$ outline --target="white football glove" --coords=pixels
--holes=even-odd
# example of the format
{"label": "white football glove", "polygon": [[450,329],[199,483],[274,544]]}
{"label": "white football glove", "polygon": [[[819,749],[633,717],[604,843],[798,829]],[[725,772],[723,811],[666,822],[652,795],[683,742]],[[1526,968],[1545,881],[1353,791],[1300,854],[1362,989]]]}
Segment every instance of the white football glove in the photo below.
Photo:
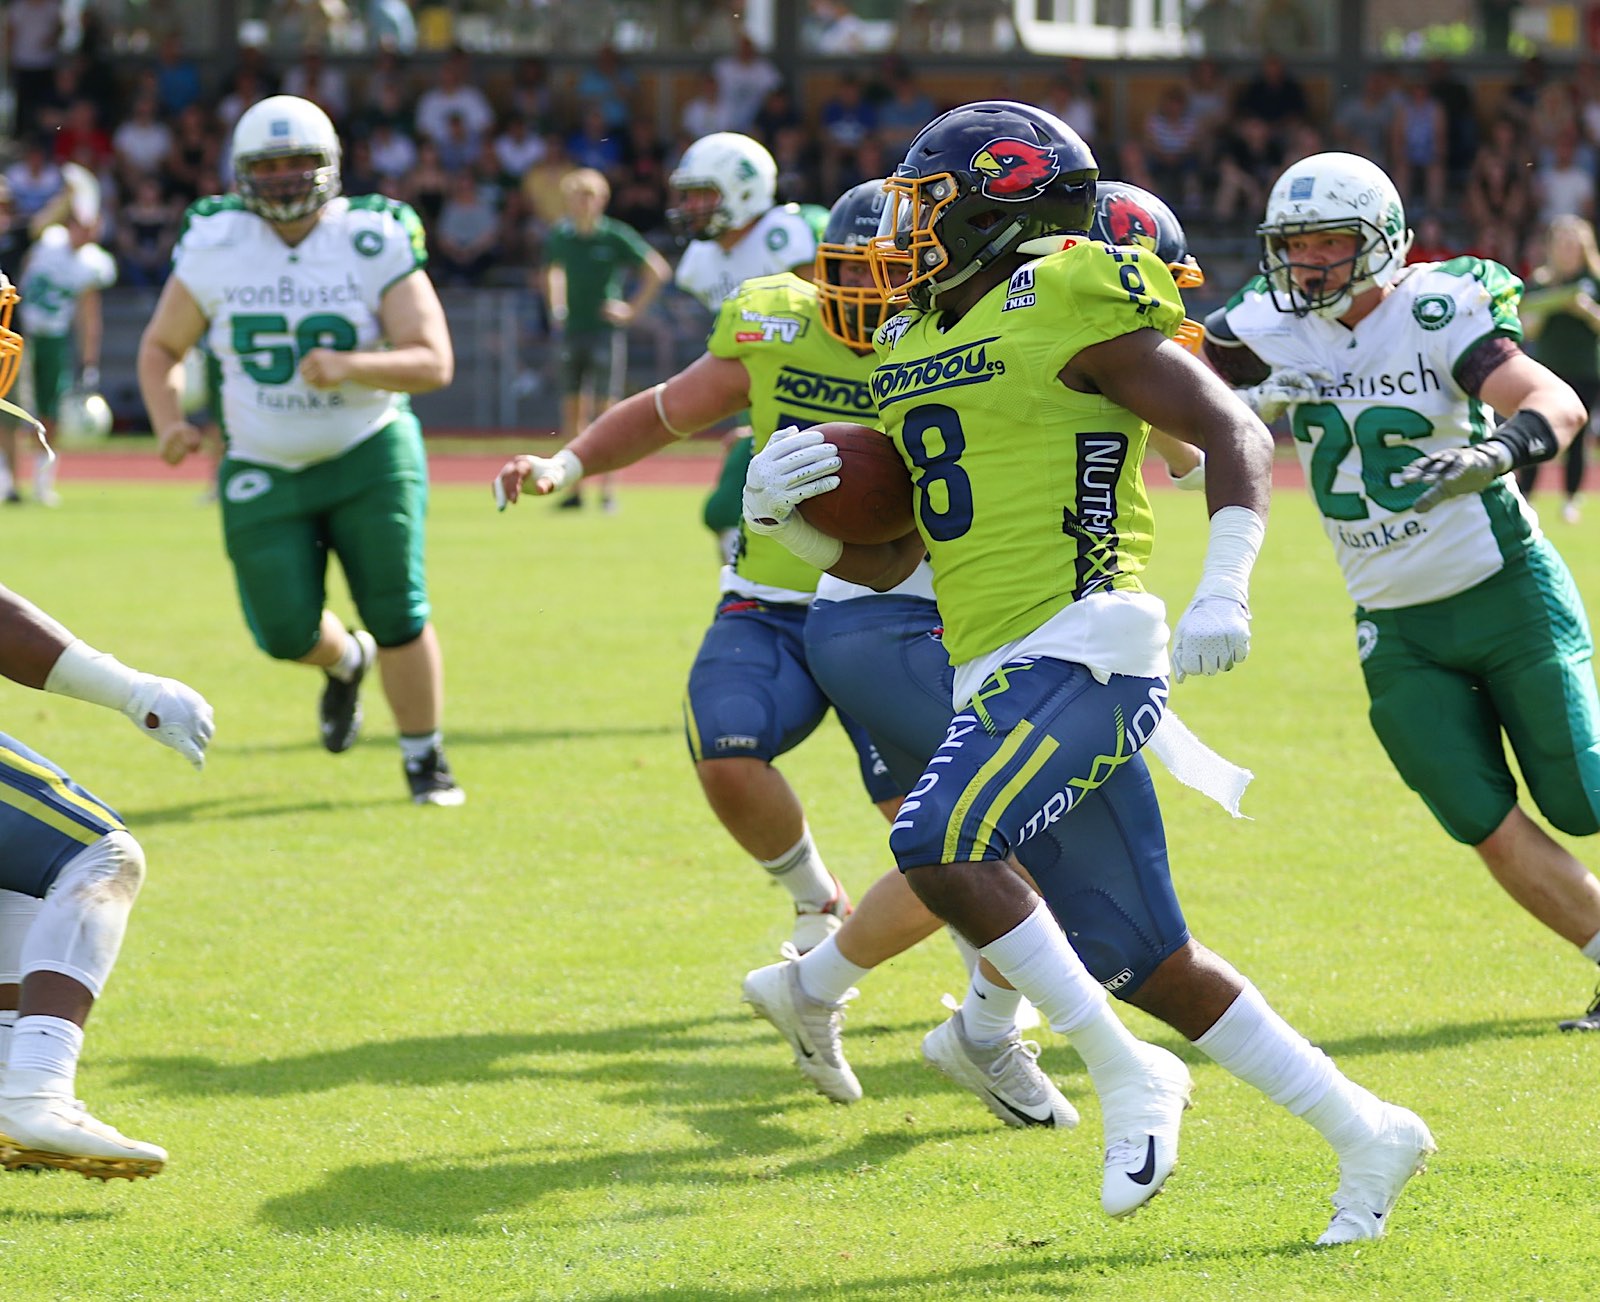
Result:
{"label": "white football glove", "polygon": [[1212,594],[1196,596],[1180,618],[1175,632],[1171,654],[1174,680],[1181,683],[1188,675],[1207,676],[1228,671],[1247,658],[1250,647],[1250,612],[1248,606],[1232,597]]}
{"label": "white football glove", "polygon": [[200,694],[178,680],[141,674],[122,711],[142,733],[179,752],[198,770],[204,767],[206,749],[214,733],[213,708]]}
{"label": "white football glove", "polygon": [[816,429],[802,430],[796,425],[777,430],[765,446],[751,458],[743,491],[743,514],[749,526],[757,532],[770,533],[781,527],[799,503],[839,487],[842,462],[835,447]]}
{"label": "white football glove", "polygon": [[1206,486],[1205,479],[1205,456],[1201,451],[1199,461],[1192,469],[1180,476],[1173,476],[1169,466],[1168,471],[1174,487],[1180,491],[1195,492],[1203,492]]}
{"label": "white football glove", "polygon": [[1316,400],[1320,393],[1319,385],[1331,383],[1333,378],[1327,371],[1317,368],[1308,368],[1304,370],[1284,369],[1275,371],[1265,380],[1253,387],[1237,390],[1238,395],[1266,424],[1275,421],[1291,406],[1297,403]]}
{"label": "white football glove", "polygon": [[1411,462],[1401,470],[1399,478],[1402,483],[1421,483],[1430,486],[1415,500],[1414,509],[1424,514],[1448,498],[1480,493],[1512,469],[1512,452],[1505,445],[1492,438],[1477,445],[1446,449]]}

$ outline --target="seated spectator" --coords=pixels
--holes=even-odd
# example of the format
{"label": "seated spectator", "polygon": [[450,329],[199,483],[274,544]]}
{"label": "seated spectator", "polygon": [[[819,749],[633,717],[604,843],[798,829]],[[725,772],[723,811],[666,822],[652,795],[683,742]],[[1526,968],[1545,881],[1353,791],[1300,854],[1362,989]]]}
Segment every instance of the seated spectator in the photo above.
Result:
{"label": "seated spectator", "polygon": [[450,176],[441,165],[438,145],[426,139],[418,143],[416,164],[405,179],[406,199],[417,212],[430,236],[441,212],[451,180]]}
{"label": "seated spectator", "polygon": [[1522,229],[1531,221],[1535,207],[1528,152],[1523,146],[1519,124],[1507,117],[1500,117],[1491,126],[1487,140],[1479,149],[1467,178],[1464,209],[1471,224],[1480,228],[1504,222],[1514,229]]}
{"label": "seated spectator", "polygon": [[415,167],[418,157],[418,150],[415,142],[388,120],[381,120],[375,126],[368,137],[373,170],[382,185],[404,177]]}
{"label": "seated spectator", "polygon": [[680,109],[679,122],[682,132],[691,139],[697,139],[724,129],[723,109],[718,85],[714,74],[708,71],[699,78],[693,93]]}
{"label": "seated spectator", "polygon": [[74,103],[89,98],[83,82],[81,61],[63,56],[57,63],[52,72],[49,90],[33,105],[33,115],[41,130],[52,134],[64,128],[69,111]]}
{"label": "seated spectator", "polygon": [[1445,262],[1460,253],[1459,247],[1447,238],[1442,220],[1438,215],[1428,214],[1417,223],[1413,243],[1406,260],[1408,264]]}
{"label": "seated spectator", "polygon": [[159,102],[154,93],[147,93],[135,100],[129,117],[118,126],[112,137],[112,145],[118,177],[130,191],[140,177],[159,175],[174,142],[174,136],[167,124],[158,118]]}
{"label": "seated spectator", "polygon": [[226,136],[230,136],[238,120],[246,110],[271,94],[266,84],[252,68],[241,69],[235,80],[233,89],[223,96],[216,106],[215,117],[218,129]]}
{"label": "seated spectator", "polygon": [[620,174],[624,155],[622,134],[607,124],[599,104],[589,104],[583,110],[578,128],[567,138],[567,153],[575,165],[600,171],[609,178],[614,174]]}
{"label": "seated spectator", "polygon": [[174,117],[200,101],[202,90],[201,78],[197,65],[184,53],[182,36],[176,32],[169,32],[160,40],[155,75],[160,111],[169,117]]}
{"label": "seated spectator", "polygon": [[398,133],[414,140],[414,114],[406,99],[403,85],[393,80],[383,80],[371,86],[363,106],[352,120],[351,129],[355,134],[371,134],[379,123],[388,123]]}
{"label": "seated spectator", "polygon": [[1219,179],[1214,200],[1213,218],[1220,224],[1231,221],[1237,212],[1256,220],[1264,210],[1268,193],[1282,166],[1282,150],[1274,140],[1268,124],[1260,117],[1246,117],[1239,120],[1223,141],[1219,154]]}
{"label": "seated spectator", "polygon": [[[1420,207],[1429,212],[1439,213],[1443,205],[1446,176],[1447,127],[1442,106],[1431,96],[1425,79],[1418,73],[1408,81],[1391,123],[1390,156],[1390,173],[1399,192],[1407,197],[1408,207],[1413,211]],[[1424,202],[1419,204],[1419,191]]]}
{"label": "seated spectator", "polygon": [[[395,50],[380,48],[371,60],[372,65],[359,86],[359,96],[352,100],[353,112],[352,125],[358,128],[373,121],[375,115],[386,113],[395,117],[398,124],[408,131],[413,126],[409,116],[401,123],[398,116],[406,111],[406,98],[409,92],[409,76],[400,56]],[[380,110],[379,104],[387,105]]]}
{"label": "seated spectator", "polygon": [[378,193],[382,190],[383,179],[374,166],[370,137],[356,137],[351,140],[344,152],[341,168],[343,193],[355,196]]}
{"label": "seated spectator", "polygon": [[1276,53],[1268,53],[1263,59],[1260,70],[1240,91],[1235,104],[1235,112],[1238,118],[1255,118],[1264,122],[1275,144],[1281,148],[1291,126],[1309,116],[1308,102],[1302,83],[1288,72],[1282,56]]}
{"label": "seated spectator", "polygon": [[518,182],[525,172],[544,157],[547,148],[544,139],[533,131],[529,118],[520,114],[515,114],[507,120],[503,129],[494,139],[493,143],[497,172],[509,183]]}
{"label": "seated spectator", "polygon": [[921,87],[908,65],[897,65],[889,84],[890,97],[879,103],[876,110],[878,138],[886,152],[903,157],[906,149],[922,127],[936,115],[937,109],[933,100]]}
{"label": "seated spectator", "polygon": [[1359,93],[1343,97],[1335,108],[1332,120],[1332,140],[1337,149],[1370,159],[1381,167],[1387,168],[1394,120],[1401,97],[1395,84],[1393,72],[1386,68],[1374,68],[1367,72]]}
{"label": "seated spectator", "polygon": [[1100,87],[1088,76],[1083,59],[1071,58],[1052,78],[1041,107],[1054,114],[1071,127],[1086,141],[1095,142],[1098,138]]}
{"label": "seated spectator", "polygon": [[1529,270],[1529,262],[1520,244],[1517,232],[1507,223],[1491,221],[1477,226],[1469,248],[1464,251],[1473,256],[1500,263],[1526,280]]}
{"label": "seated spectator", "polygon": [[9,188],[15,219],[24,227],[61,192],[64,182],[59,168],[50,153],[45,136],[30,136],[24,143],[22,156],[6,169],[5,175]]}
{"label": "seated spectator", "polygon": [[1214,60],[1207,58],[1193,64],[1188,89],[1190,109],[1194,112],[1201,135],[1203,155],[1201,161],[1203,167],[1209,167],[1214,160],[1220,137],[1230,114],[1232,95]]}
{"label": "seated spectator", "polygon": [[791,124],[780,129],[773,141],[771,151],[777,166],[776,198],[779,203],[810,202],[818,192],[814,154],[808,134],[800,124]]}
{"label": "seated spectator", "polygon": [[520,117],[528,123],[530,131],[536,136],[555,124],[557,115],[555,90],[551,83],[547,63],[540,57],[523,57],[513,66],[510,105],[512,118]]}
{"label": "seated spectator", "polygon": [[482,148],[482,137],[477,133],[471,131],[467,118],[462,114],[456,113],[447,117],[445,135],[434,142],[438,148],[440,163],[446,172],[454,174],[472,165],[477,160]]}
{"label": "seated spectator", "polygon": [[565,202],[561,184],[566,175],[576,169],[567,151],[565,137],[553,131],[545,137],[547,148],[545,157],[526,172],[522,179],[520,190],[527,216],[524,237],[528,246],[536,250],[542,247],[545,235],[565,214]]}
{"label": "seated spectator", "polygon": [[282,81],[282,93],[298,96],[317,103],[337,126],[344,124],[349,108],[348,88],[344,73],[339,69],[326,64],[320,48],[312,46],[304,49],[300,62],[287,70]]}
{"label": "seated spectator", "polygon": [[631,115],[639,84],[635,72],[623,63],[615,48],[608,42],[600,47],[576,80],[575,94],[580,106],[598,108],[605,128],[623,131]]}
{"label": "seated spectator", "polygon": [[1198,122],[1190,108],[1185,88],[1174,83],[1164,90],[1156,108],[1146,119],[1142,137],[1144,160],[1151,182],[1149,188],[1165,198],[1181,211],[1188,211],[1198,200]]}
{"label": "seated spectator", "polygon": [[776,141],[780,132],[787,128],[804,128],[804,120],[786,85],[779,85],[771,90],[763,100],[753,123],[755,138],[769,145]]}
{"label": "seated spectator", "polygon": [[219,170],[221,137],[212,132],[203,108],[198,102],[190,105],[179,114],[172,144],[163,163],[163,179],[168,197],[186,204],[206,192],[199,189],[199,177],[203,171]]}
{"label": "seated spectator", "polygon": [[1470,168],[1478,147],[1480,136],[1477,98],[1466,83],[1452,74],[1450,64],[1440,57],[1428,62],[1426,74],[1429,92],[1444,110],[1447,132],[1446,165],[1451,176],[1459,180]]}
{"label": "seated spectator", "polygon": [[1285,168],[1303,159],[1325,151],[1328,147],[1320,131],[1311,123],[1301,123],[1291,129],[1284,151],[1281,164]]}
{"label": "seated spectator", "polygon": [[170,267],[171,254],[179,229],[182,209],[163,195],[160,181],[154,175],[143,175],[134,183],[130,200],[122,208],[114,230],[113,246],[123,283],[142,288],[158,288],[164,283]]}
{"label": "seated spectator", "polygon": [[618,181],[613,191],[610,211],[612,215],[646,235],[664,228],[667,186],[666,151],[647,118],[635,118],[625,139],[624,161]]}
{"label": "seated spectator", "polygon": [[1559,216],[1574,215],[1592,221],[1595,210],[1595,182],[1593,172],[1578,161],[1578,141],[1576,131],[1570,129],[1555,142],[1548,160],[1540,164],[1535,173],[1534,189],[1538,202],[1538,222],[1546,226]]}
{"label": "seated spectator", "polygon": [[26,223],[18,219],[12,201],[12,196],[9,183],[4,176],[0,174],[0,268],[18,268],[27,243]]}
{"label": "seated spectator", "polygon": [[492,129],[494,121],[493,112],[483,91],[470,81],[470,67],[465,52],[458,50],[452,52],[440,66],[437,84],[424,93],[418,101],[415,113],[417,135],[440,145],[449,137],[451,117],[458,116],[463,120],[469,136],[475,139]]}
{"label": "seated spectator", "polygon": [[79,161],[97,174],[109,166],[114,158],[110,137],[99,125],[94,104],[85,98],[76,101],[70,106],[65,123],[55,136],[53,144],[57,162]]}
{"label": "seated spectator", "polygon": [[768,92],[781,83],[782,78],[777,68],[756,45],[747,32],[741,31],[738,35],[734,52],[717,59],[713,65],[713,74],[718,86],[722,125],[721,129],[747,133],[752,130],[756,113]]}
{"label": "seated spectator", "polygon": [[485,201],[476,176],[469,169],[452,177],[448,193],[432,231],[435,248],[434,264],[442,284],[475,284],[494,262],[499,249],[499,218],[493,207]]}

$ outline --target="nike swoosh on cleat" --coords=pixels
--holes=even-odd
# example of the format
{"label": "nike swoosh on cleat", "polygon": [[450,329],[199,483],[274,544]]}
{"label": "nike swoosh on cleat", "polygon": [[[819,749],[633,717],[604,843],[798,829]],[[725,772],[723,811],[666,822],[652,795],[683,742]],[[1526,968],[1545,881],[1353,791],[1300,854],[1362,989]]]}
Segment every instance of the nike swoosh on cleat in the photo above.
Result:
{"label": "nike swoosh on cleat", "polygon": [[1154,1136],[1147,1136],[1147,1155],[1143,1166],[1140,1171],[1126,1173],[1128,1178],[1135,1183],[1145,1187],[1153,1181],[1155,1169],[1155,1162],[1156,1154]]}
{"label": "nike swoosh on cleat", "polygon": [[1026,1125],[1053,1125],[1053,1113],[1047,1111],[1045,1116],[1036,1116],[1020,1108],[991,1089],[987,1091],[992,1098]]}

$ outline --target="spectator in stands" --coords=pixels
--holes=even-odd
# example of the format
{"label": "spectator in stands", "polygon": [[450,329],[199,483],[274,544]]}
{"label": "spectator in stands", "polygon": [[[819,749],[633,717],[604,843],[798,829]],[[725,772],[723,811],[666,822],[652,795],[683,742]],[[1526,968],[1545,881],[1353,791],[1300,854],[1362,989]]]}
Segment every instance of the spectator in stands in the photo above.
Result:
{"label": "spectator in stands", "polygon": [[1458,182],[1470,169],[1480,141],[1480,135],[1477,99],[1468,85],[1453,74],[1450,63],[1436,57],[1427,64],[1427,82],[1430,94],[1439,102],[1444,112],[1447,131],[1446,164],[1450,176]]}
{"label": "spectator in stands", "polygon": [[1087,74],[1083,59],[1071,58],[1052,77],[1041,106],[1071,126],[1086,141],[1099,142],[1100,88]]}
{"label": "spectator in stands", "polygon": [[175,30],[163,36],[159,44],[155,76],[161,113],[173,118],[201,100],[202,84],[198,66],[184,52],[182,36]]}
{"label": "spectator in stands", "polygon": [[69,110],[74,103],[87,98],[83,85],[82,66],[78,58],[62,57],[54,69],[47,93],[32,106],[34,120],[40,130],[53,134],[64,127]]}
{"label": "spectator in stands", "polygon": [[[1426,78],[1419,72],[1408,80],[1392,121],[1389,151],[1391,176],[1411,211],[1439,212],[1443,206],[1446,180],[1447,130],[1442,106],[1430,93]],[[1419,196],[1426,201],[1418,204]]]}
{"label": "spectator in stands", "polygon": [[1430,213],[1417,222],[1413,242],[1406,259],[1408,264],[1444,262],[1457,255],[1459,248],[1447,239],[1442,217]]}
{"label": "spectator in stands", "polygon": [[50,152],[46,139],[40,136],[30,136],[25,140],[21,157],[7,168],[5,174],[16,218],[24,227],[61,192],[64,183],[62,175]]}
{"label": "spectator in stands", "polygon": [[475,139],[490,130],[494,123],[493,111],[483,91],[471,81],[469,62],[465,53],[459,49],[453,51],[440,66],[437,84],[423,94],[416,105],[415,122],[418,137],[442,146],[449,137],[451,116],[460,116],[470,136]]}
{"label": "spectator in stands", "polygon": [[647,235],[664,230],[667,183],[666,152],[648,119],[639,116],[632,121],[624,141],[624,163],[612,195],[611,212],[620,221]]}
{"label": "spectator in stands", "polygon": [[404,85],[388,78],[369,85],[364,104],[352,121],[352,130],[358,134],[370,134],[381,121],[393,126],[397,132],[415,140],[415,116],[405,94]]}
{"label": "spectator in stands", "polygon": [[179,228],[182,210],[163,194],[160,181],[154,175],[143,175],[134,182],[130,201],[124,205],[114,226],[113,247],[120,269],[120,278],[124,283],[141,288],[159,288],[165,281]]}
{"label": "spectator in stands", "polygon": [[544,139],[534,132],[530,118],[514,112],[505,122],[503,128],[495,137],[492,144],[498,172],[509,184],[519,181],[526,171],[543,158],[547,148]]}
{"label": "spectator in stands", "polygon": [[1214,60],[1205,57],[1192,65],[1188,90],[1190,107],[1195,114],[1201,134],[1202,165],[1209,167],[1214,160],[1218,144],[1231,110],[1231,93]]}
{"label": "spectator in stands", "polygon": [[821,193],[837,194],[848,188],[839,181],[841,170],[848,165],[861,145],[876,130],[876,113],[865,97],[864,87],[855,73],[846,72],[840,78],[833,93],[823,102],[819,115],[821,131],[820,148]]}
{"label": "spectator in stands", "polygon": [[[370,123],[375,113],[388,113],[396,118],[397,123],[409,132],[412,123],[405,103],[409,87],[409,78],[404,64],[396,50],[381,48],[372,58],[372,65],[360,86],[360,99],[355,104],[354,124]],[[398,116],[406,112],[405,120],[401,123]]]}
{"label": "spectator in stands", "polygon": [[238,92],[240,80],[249,77],[253,82],[259,99],[277,93],[279,81],[264,50],[257,44],[242,44],[239,49],[238,61],[221,88],[224,95]]}
{"label": "spectator in stands", "polygon": [[12,200],[12,195],[9,183],[4,176],[0,174],[0,269],[11,267],[20,267],[20,260],[27,247],[27,224],[17,217]]}
{"label": "spectator in stands", "polygon": [[1595,153],[1583,136],[1573,83],[1562,80],[1547,83],[1539,92],[1527,123],[1535,153],[1540,161],[1549,161],[1558,140],[1569,136],[1575,140],[1576,160],[1579,166],[1593,170]]}
{"label": "spectator in stands", "polygon": [[753,125],[756,138],[770,145],[775,142],[780,132],[788,128],[804,129],[804,119],[787,86],[780,84],[768,92],[756,114]]}
{"label": "spectator in stands", "polygon": [[114,157],[110,137],[100,126],[93,101],[81,99],[74,102],[68,112],[66,122],[56,134],[53,144],[57,162],[78,161],[97,174],[107,167]]}
{"label": "spectator in stands", "polygon": [[54,71],[58,61],[62,27],[60,0],[12,0],[6,16],[7,42],[11,86],[15,94],[16,120],[19,134],[25,134],[36,126],[36,106],[47,101],[54,79]]}
{"label": "spectator in stands", "polygon": [[775,196],[778,203],[809,202],[820,191],[816,173],[816,156],[809,136],[801,124],[791,124],[781,128],[771,142],[771,149],[777,169]]}
{"label": "spectator in stands", "polygon": [[638,81],[635,72],[623,62],[614,46],[607,43],[600,46],[590,63],[586,64],[576,82],[575,93],[581,107],[594,106],[600,111],[601,121],[608,130],[623,131],[632,114],[638,91]]}
{"label": "spectator in stands", "polygon": [[418,143],[417,162],[406,181],[406,199],[417,212],[431,238],[437,226],[451,179],[441,164],[439,148],[432,140],[424,139]]}
{"label": "spectator in stands", "polygon": [[367,138],[369,143],[372,167],[384,192],[389,193],[388,186],[406,177],[417,164],[418,150],[415,142],[388,119],[382,119],[375,124]]}
{"label": "spectator in stands", "polygon": [[216,125],[223,136],[230,136],[236,123],[246,110],[270,94],[267,84],[253,67],[240,68],[234,80],[233,87],[217,104],[215,113]]}
{"label": "spectator in stands", "polygon": [[471,170],[462,170],[452,178],[436,224],[432,231],[439,282],[443,284],[475,284],[495,261],[499,248],[499,219],[492,206],[485,201],[476,176]]}
{"label": "spectator in stands", "polygon": [[111,139],[118,179],[130,192],[141,177],[158,176],[174,143],[173,131],[165,122],[159,119],[159,101],[153,91],[140,95],[134,102],[130,114],[116,129]]}
{"label": "spectator in stands", "polygon": [[938,110],[933,100],[921,87],[909,65],[896,60],[889,81],[889,97],[877,105],[877,138],[887,154],[903,156],[910,142],[931,119],[937,115]]}
{"label": "spectator in stands", "polygon": [[346,120],[349,108],[348,86],[343,71],[327,64],[320,48],[312,44],[303,50],[300,62],[288,69],[283,78],[283,93],[302,97],[318,105],[336,125],[342,127]]}
{"label": "spectator in stands", "polygon": [[1292,125],[1309,117],[1308,103],[1302,84],[1288,72],[1282,56],[1277,53],[1269,53],[1264,57],[1259,72],[1241,89],[1235,104],[1235,112],[1238,118],[1255,118],[1264,122],[1275,145],[1281,148]]}
{"label": "spectator in stands", "polygon": [[163,163],[163,177],[168,197],[186,204],[203,194],[216,193],[199,188],[201,173],[218,171],[221,151],[221,139],[211,133],[204,108],[197,102],[182,110],[178,117],[172,145]]}
{"label": "spectator in stands", "polygon": [[344,150],[341,165],[342,190],[346,194],[355,196],[379,193],[383,187],[383,179],[374,166],[370,137],[361,136],[350,139]]}
{"label": "spectator in stands", "polygon": [[1473,227],[1480,228],[1504,224],[1514,231],[1523,229],[1532,219],[1535,204],[1527,151],[1522,147],[1519,124],[1507,117],[1499,117],[1491,126],[1487,140],[1479,149],[1467,179],[1464,207]]}
{"label": "spectator in stands", "polygon": [[1594,217],[1595,181],[1593,172],[1581,164],[1577,159],[1578,141],[1575,129],[1570,130],[1556,141],[1547,161],[1542,161],[1535,172],[1534,188],[1538,203],[1538,221],[1546,226],[1561,216],[1575,215],[1590,221]]}
{"label": "spectator in stands", "polygon": [[452,113],[447,117],[444,136],[434,142],[439,152],[440,165],[446,172],[454,174],[472,165],[480,155],[482,146],[482,136],[471,130],[467,118],[462,113]]}
{"label": "spectator in stands", "polygon": [[609,126],[599,103],[589,103],[583,108],[578,126],[568,138],[568,152],[573,164],[603,172],[608,178],[621,173],[624,154],[622,129]]}
{"label": "spectator in stands", "polygon": [[525,239],[535,249],[541,248],[546,234],[565,214],[565,204],[561,188],[562,179],[575,168],[567,150],[565,137],[557,131],[545,136],[547,148],[545,157],[524,174],[520,188],[528,213]]}
{"label": "spectator in stands", "polygon": [[551,83],[547,63],[540,57],[523,57],[516,62],[512,70],[512,82],[509,100],[510,113],[514,117],[520,116],[528,123],[531,130],[536,136],[556,123],[556,92]]}
{"label": "spectator in stands", "polygon": [[1186,89],[1175,82],[1164,89],[1155,109],[1147,116],[1142,134],[1142,169],[1149,179],[1147,188],[1166,198],[1181,213],[1188,213],[1199,200],[1198,152],[1199,134],[1198,122],[1189,105]]}
{"label": "spectator in stands", "polygon": [[721,109],[721,124],[719,129],[747,133],[752,130],[756,113],[768,92],[781,83],[782,79],[778,69],[759,49],[747,32],[741,31],[737,39],[735,51],[716,60],[713,66]]}
{"label": "spectator in stands", "polygon": [[697,81],[694,91],[684,103],[679,113],[679,127],[684,135],[696,139],[723,129],[723,109],[718,82],[713,72],[707,70]]}
{"label": "spectator in stands", "polygon": [[1524,60],[1516,78],[1508,89],[1500,107],[1500,112],[1522,126],[1526,126],[1532,117],[1536,101],[1546,85],[1548,76],[1544,61],[1540,56],[1534,55]]}
{"label": "spectator in stands", "polygon": [[1368,70],[1360,91],[1343,97],[1335,108],[1331,123],[1333,144],[1337,149],[1367,158],[1390,171],[1390,149],[1393,126],[1400,100],[1393,71],[1382,66]]}
{"label": "spectator in stands", "polygon": [[809,0],[810,15],[803,27],[803,34],[808,48],[818,54],[827,56],[860,55],[868,50],[871,39],[871,28],[841,0]]}
{"label": "spectator in stands", "polygon": [[1267,123],[1259,117],[1244,117],[1237,121],[1223,142],[1219,152],[1218,183],[1214,199],[1213,217],[1220,224],[1227,224],[1239,211],[1253,215],[1264,210],[1267,195],[1282,166],[1282,150],[1275,140]]}

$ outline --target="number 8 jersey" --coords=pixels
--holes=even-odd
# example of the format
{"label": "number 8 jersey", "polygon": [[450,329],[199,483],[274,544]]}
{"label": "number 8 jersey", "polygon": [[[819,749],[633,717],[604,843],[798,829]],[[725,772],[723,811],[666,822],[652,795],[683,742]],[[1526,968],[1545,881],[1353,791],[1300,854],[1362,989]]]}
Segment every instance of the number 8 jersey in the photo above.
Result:
{"label": "number 8 jersey", "polygon": [[291,248],[267,221],[245,210],[236,196],[200,199],[190,206],[174,255],[174,273],[208,320],[207,347],[221,369],[222,425],[231,457],[292,470],[336,457],[381,428],[409,401],[401,394],[353,383],[319,391],[300,379],[299,364],[304,354],[318,347],[347,351],[373,348],[380,339],[379,304],[386,289],[426,263],[425,238],[419,221],[410,206],[381,196],[336,199],[326,205],[306,238]]}
{"label": "number 8 jersey", "polygon": [[1266,281],[1258,276],[1207,320],[1207,355],[1231,383],[1255,383],[1268,369],[1322,370],[1333,377],[1316,400],[1292,407],[1289,421],[1303,469],[1354,601],[1367,609],[1391,609],[1444,599],[1483,582],[1540,536],[1536,518],[1508,474],[1480,494],[1448,498],[1425,515],[1413,509],[1425,485],[1399,483],[1399,471],[1424,455],[1480,441],[1494,431],[1495,413],[1475,394],[1484,377],[1522,335],[1517,310],[1522,283],[1504,267],[1470,256],[1412,268],[1354,329],[1315,315],[1298,317],[1275,310]]}

